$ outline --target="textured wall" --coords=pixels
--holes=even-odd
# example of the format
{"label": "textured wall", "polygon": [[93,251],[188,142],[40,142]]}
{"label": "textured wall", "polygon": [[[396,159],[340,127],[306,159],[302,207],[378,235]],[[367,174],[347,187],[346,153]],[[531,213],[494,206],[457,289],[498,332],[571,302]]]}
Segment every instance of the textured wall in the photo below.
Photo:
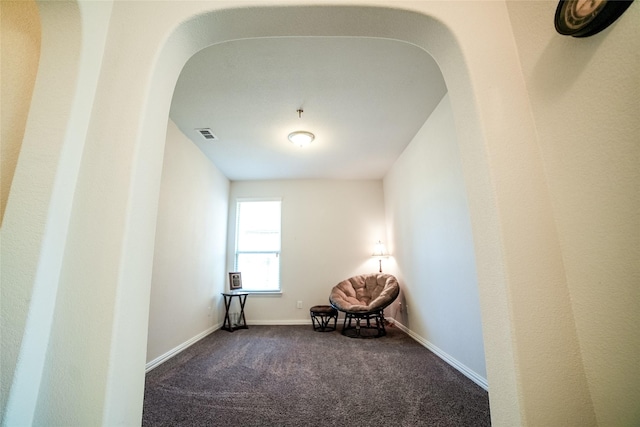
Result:
{"label": "textured wall", "polygon": [[474,248],[470,217],[455,128],[449,98],[447,94],[384,178],[386,213],[392,251],[404,291],[404,309],[395,316],[412,331],[453,358],[486,381],[486,373]]}
{"label": "textured wall", "polygon": [[221,295],[225,282],[227,221],[229,182],[192,142],[170,121],[168,126],[158,210],[149,314],[149,331],[147,345],[147,362],[151,361],[210,328],[221,318]]}
{"label": "textured wall", "polygon": [[[56,315],[64,316],[86,305],[77,303],[84,297],[82,292],[72,292],[68,300],[63,295],[60,278],[72,215],[72,206],[100,70],[112,3],[105,1],[79,4],[74,2],[38,3],[42,40],[38,69],[26,127],[2,224],[2,297],[0,301],[2,307],[1,338],[2,400],[9,399],[2,413],[4,422],[9,425],[32,424],[40,391],[55,378],[65,377],[68,371],[51,358],[52,352],[63,350],[56,355],[69,364],[68,351],[83,359],[79,352],[52,339]],[[100,397],[83,389],[84,396],[89,396],[87,408],[100,403]],[[69,338],[78,336],[75,326],[87,322],[74,322]],[[96,366],[97,359],[88,356],[86,366]],[[52,409],[59,414],[66,413],[62,405]],[[44,411],[48,411],[52,405],[45,399]],[[69,392],[63,398],[74,399]],[[83,314],[76,313],[80,319],[85,318]],[[81,28],[92,28],[83,33]]]}
{"label": "textured wall", "polygon": [[640,39],[638,28],[640,20],[640,4],[634,2],[621,18],[605,31],[585,39],[559,36],[552,27],[556,2],[516,1],[507,4],[530,98],[551,195],[583,361],[598,424],[605,426],[640,425],[640,364],[637,359],[640,351],[640,236]]}
{"label": "textured wall", "polygon": [[31,1],[4,1],[0,3],[1,35],[1,77],[0,81],[2,94],[1,100],[0,173],[0,225],[2,221],[23,137],[40,55],[40,22],[36,2]]}

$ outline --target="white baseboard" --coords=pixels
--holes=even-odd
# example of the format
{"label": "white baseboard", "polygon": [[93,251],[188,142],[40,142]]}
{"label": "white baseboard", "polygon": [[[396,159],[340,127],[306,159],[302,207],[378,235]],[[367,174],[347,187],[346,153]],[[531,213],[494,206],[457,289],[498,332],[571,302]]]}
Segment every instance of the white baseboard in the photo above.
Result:
{"label": "white baseboard", "polygon": [[462,363],[457,360],[430,342],[409,329],[406,326],[392,318],[384,318],[391,322],[402,331],[406,333],[414,339],[464,375],[479,386],[488,391],[488,384],[487,380]]}
{"label": "white baseboard", "polygon": [[185,342],[179,345],[160,356],[153,360],[147,363],[145,367],[145,374],[163,363],[186,349],[207,336],[216,330],[221,328],[222,323],[216,324]]}

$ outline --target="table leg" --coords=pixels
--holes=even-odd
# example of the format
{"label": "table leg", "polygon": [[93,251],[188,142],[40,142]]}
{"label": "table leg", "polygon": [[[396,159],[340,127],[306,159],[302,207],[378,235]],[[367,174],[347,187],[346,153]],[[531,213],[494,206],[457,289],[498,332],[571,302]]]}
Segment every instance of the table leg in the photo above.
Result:
{"label": "table leg", "polygon": [[227,296],[222,296],[224,297],[225,311],[225,316],[222,329],[229,330],[227,331],[233,332],[233,330],[230,319],[229,314],[229,309],[231,304],[232,298],[232,297],[227,298]]}
{"label": "table leg", "polygon": [[246,301],[247,295],[242,296],[242,295],[239,296],[240,306],[240,312],[239,319],[242,319],[242,324],[237,326],[239,328],[243,328],[248,329],[248,327],[246,323],[246,317],[245,319],[244,309]]}

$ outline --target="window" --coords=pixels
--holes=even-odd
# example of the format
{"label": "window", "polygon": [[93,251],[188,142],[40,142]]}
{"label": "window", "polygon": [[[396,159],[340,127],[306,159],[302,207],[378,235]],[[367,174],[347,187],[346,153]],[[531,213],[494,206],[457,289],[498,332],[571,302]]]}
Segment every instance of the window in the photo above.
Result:
{"label": "window", "polygon": [[242,273],[243,281],[243,290],[252,291],[280,291],[280,256],[281,234],[281,201],[267,200],[254,200],[250,201],[238,201],[236,208],[236,231],[235,270]]}

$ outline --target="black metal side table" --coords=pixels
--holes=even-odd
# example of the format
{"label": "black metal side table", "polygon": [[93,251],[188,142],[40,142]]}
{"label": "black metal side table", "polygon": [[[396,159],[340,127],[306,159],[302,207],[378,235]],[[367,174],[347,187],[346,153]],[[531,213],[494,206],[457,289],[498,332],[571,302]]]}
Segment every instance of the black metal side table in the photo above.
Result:
{"label": "black metal side table", "polygon": [[[225,317],[223,323],[222,329],[232,332],[237,329],[248,329],[245,318],[244,309],[247,297],[250,294],[247,292],[237,292],[233,291],[231,292],[223,292],[222,294],[224,298],[225,310]],[[234,327],[231,323],[229,315],[229,310],[233,297],[238,297],[240,305],[240,311],[238,320],[240,324]]]}

